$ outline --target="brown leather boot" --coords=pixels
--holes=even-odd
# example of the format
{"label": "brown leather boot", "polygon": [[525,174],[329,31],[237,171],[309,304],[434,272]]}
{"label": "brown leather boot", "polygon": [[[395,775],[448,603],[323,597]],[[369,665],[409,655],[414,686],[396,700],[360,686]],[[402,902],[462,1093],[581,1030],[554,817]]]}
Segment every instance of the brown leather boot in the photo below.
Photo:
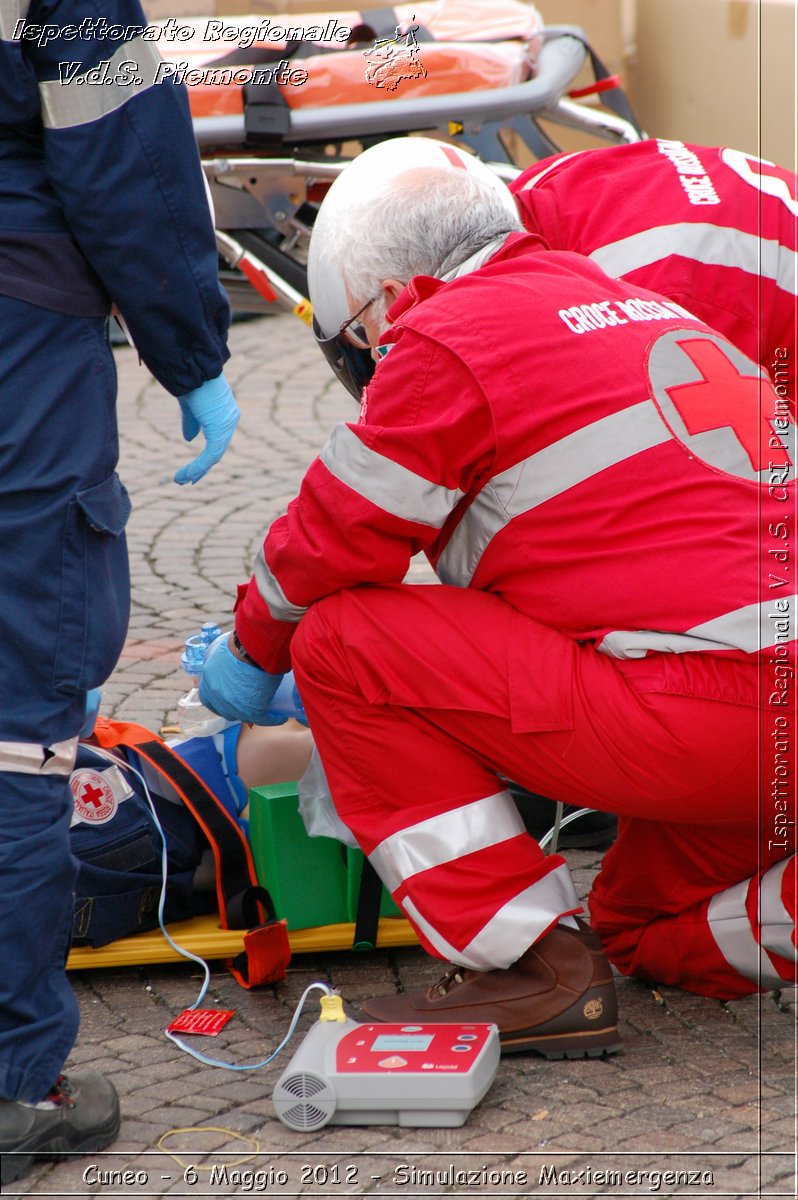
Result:
{"label": "brown leather boot", "polygon": [[394,1023],[461,1022],[494,1023],[498,1026],[503,1054],[530,1050],[550,1059],[593,1057],[614,1053],[621,1048],[617,1027],[617,1003],[612,971],[594,932],[581,920],[577,930],[559,924],[508,968],[480,972],[455,966],[435,985],[422,992],[375,998],[361,1006],[371,1019]]}

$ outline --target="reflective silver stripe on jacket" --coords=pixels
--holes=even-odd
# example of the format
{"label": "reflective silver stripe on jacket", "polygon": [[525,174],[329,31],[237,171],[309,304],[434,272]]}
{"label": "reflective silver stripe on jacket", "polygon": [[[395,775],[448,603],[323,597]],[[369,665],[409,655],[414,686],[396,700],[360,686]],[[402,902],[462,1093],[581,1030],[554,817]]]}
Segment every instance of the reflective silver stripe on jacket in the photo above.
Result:
{"label": "reflective silver stripe on jacket", "polygon": [[348,426],[339,423],[334,429],[320,456],[330,473],[358,494],[383,510],[399,518],[435,528],[440,528],[463,495],[461,491],[434,484],[366,446]]}
{"label": "reflective silver stripe on jacket", "polygon": [[500,843],[523,833],[525,828],[517,808],[509,792],[504,791],[437,815],[398,832],[383,840],[368,857],[386,886],[392,892],[413,875]]}
{"label": "reflective silver stripe on jacket", "polygon": [[577,157],[584,153],[583,151],[577,151],[562,156],[555,159],[549,166],[545,168],[524,184],[520,191],[532,190],[538,186],[552,171],[556,171],[561,165],[570,159]]}
{"label": "reflective silver stripe on jacket", "polygon": [[798,255],[775,240],[768,240],[727,227],[719,227],[706,223],[678,223],[649,229],[598,248],[588,256],[607,273],[616,278],[672,255],[682,256],[704,264],[738,268],[752,275],[761,275],[775,281],[779,288],[796,295],[798,274]]}
{"label": "reflective silver stripe on jacket", "polygon": [[14,35],[20,22],[25,20],[30,6],[30,0],[0,0],[0,41],[20,41],[19,37]]}
{"label": "reflective silver stripe on jacket", "polygon": [[401,905],[440,955],[464,967],[483,971],[508,967],[515,961],[564,914],[580,910],[582,906],[576,894],[567,865],[561,865],[514,897],[495,914],[463,950],[454,947],[423,917],[414,903],[405,897]]}
{"label": "reflective silver stripe on jacket", "polygon": [[280,621],[298,622],[307,611],[307,608],[292,604],[286,597],[276,578],[267,565],[262,546],[256,558],[254,569],[254,575],[259,594],[268,608],[273,619]]}
{"label": "reflective silver stripe on jacket", "polygon": [[794,922],[784,905],[781,898],[784,874],[788,869],[793,872],[797,869],[795,855],[781,862],[776,864],[765,873],[760,883],[760,915],[762,944],[766,950],[794,962],[798,956],[792,937],[794,929]]}
{"label": "reflective silver stripe on jacket", "polygon": [[751,882],[749,878],[713,897],[708,908],[708,923],[710,931],[724,959],[738,973],[765,989],[783,986],[785,981],[778,973],[765,952],[769,949],[795,961],[796,953],[789,937],[794,923],[784,909],[779,894],[783,871],[791,860],[786,863],[777,863],[763,877],[759,891],[759,917],[761,928],[762,945],[757,942],[746,908],[746,899]]}
{"label": "reflective silver stripe on jacket", "polygon": [[[682,633],[649,630],[631,631],[614,631],[604,637],[597,647],[599,651],[609,656],[622,659],[642,658],[649,651],[676,653],[738,649],[750,654],[771,646],[796,640],[798,636],[798,622],[795,618],[798,608],[798,596],[785,597],[789,608],[783,612],[775,610],[773,600],[740,608],[695,626]],[[783,623],[785,636],[776,628],[777,622]]]}
{"label": "reflective silver stripe on jacket", "polygon": [[467,510],[438,560],[437,573],[443,582],[463,587],[468,586],[488,545],[514,518],[563,493],[601,471],[648,449],[671,440],[671,434],[649,399],[579,429],[491,479]]}
{"label": "reflective silver stripe on jacket", "polygon": [[74,767],[78,741],[77,737],[46,746],[34,744],[10,741],[0,741],[0,772],[7,772],[40,775],[70,775]]}
{"label": "reflective silver stripe on jacket", "polygon": [[[163,65],[161,57],[153,43],[139,36],[119,47],[109,59],[73,77],[41,83],[39,88],[43,125],[52,129],[71,128],[92,122],[117,110],[134,97],[156,85]],[[100,71],[99,82],[87,78],[90,74]]]}

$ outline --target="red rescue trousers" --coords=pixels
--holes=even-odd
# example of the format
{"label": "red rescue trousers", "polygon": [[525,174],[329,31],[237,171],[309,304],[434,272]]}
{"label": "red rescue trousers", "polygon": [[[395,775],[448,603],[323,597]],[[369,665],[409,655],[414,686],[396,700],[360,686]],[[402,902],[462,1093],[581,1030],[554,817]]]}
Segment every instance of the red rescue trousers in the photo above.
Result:
{"label": "red rescue trousers", "polygon": [[[525,830],[504,783],[508,779],[555,800],[618,813],[619,836],[595,882],[590,904],[593,923],[618,970],[725,999],[791,980],[795,969],[795,872],[789,849],[772,837],[760,783],[761,736],[756,668],[718,656],[662,654],[628,662],[613,659],[519,613],[494,594],[439,585],[401,585],[345,590],[314,605],[303,618],[292,643],[295,674],[338,810],[431,953],[480,970],[508,966],[562,916],[580,909],[563,859],[545,855]],[[776,917],[773,931],[759,911],[759,900],[769,898]],[[758,877],[776,864],[774,871],[760,886]]]}

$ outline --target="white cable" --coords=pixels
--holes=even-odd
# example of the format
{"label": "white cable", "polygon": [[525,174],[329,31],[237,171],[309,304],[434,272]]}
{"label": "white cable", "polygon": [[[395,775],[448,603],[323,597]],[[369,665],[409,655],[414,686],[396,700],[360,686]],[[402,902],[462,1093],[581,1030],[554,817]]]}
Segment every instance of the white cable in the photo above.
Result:
{"label": "white cable", "polygon": [[562,802],[558,802],[555,824],[539,841],[539,845],[542,851],[552,842],[551,853],[556,852],[560,830],[569,824],[594,810],[587,808],[582,808],[563,817],[562,812],[563,806]]}
{"label": "white cable", "polygon": [[[98,746],[89,746],[90,750],[106,760],[131,772],[141,783],[161,844],[162,881],[158,909],[159,926],[164,936],[176,953],[202,967],[204,976],[200,991],[193,1004],[188,1006],[188,1010],[196,1009],[205,997],[210,981],[210,970],[206,961],[175,942],[165,926],[164,917],[168,872],[168,848],[165,834],[154,805],[147,782],[142,773],[129,762]],[[319,990],[328,995],[333,995],[333,989],[321,981],[312,983],[305,989],[296,1007],[286,1037],[269,1056],[260,1062],[249,1064],[234,1064],[208,1056],[188,1045],[168,1030],[164,1031],[166,1037],[180,1049],[206,1065],[237,1071],[260,1069],[269,1063],[285,1048],[294,1033],[306,1000],[311,991]]]}
{"label": "white cable", "polygon": [[283,1040],[271,1054],[260,1062],[247,1064],[234,1064],[207,1056],[182,1041],[167,1029],[165,1033],[166,1037],[184,1051],[206,1065],[237,1071],[244,1071],[262,1068],[272,1061],[287,1045],[294,1033],[306,999],[310,992],[315,989],[323,991],[326,995],[333,995],[333,989],[321,982],[313,982],[305,989],[295,1009],[287,1034]]}
{"label": "white cable", "polygon": [[203,969],[204,979],[198,996],[190,1008],[196,1008],[204,998],[210,981],[210,972],[207,962],[174,941],[165,925],[164,918],[168,872],[168,848],[165,834],[157,814],[146,779],[141,772],[125,759],[112,754],[104,748],[91,746],[91,750],[115,765],[127,770],[137,777],[143,787],[146,800],[161,841],[161,868],[162,878],[158,909],[158,920],[161,931],[172,948],[181,956],[196,963]]}

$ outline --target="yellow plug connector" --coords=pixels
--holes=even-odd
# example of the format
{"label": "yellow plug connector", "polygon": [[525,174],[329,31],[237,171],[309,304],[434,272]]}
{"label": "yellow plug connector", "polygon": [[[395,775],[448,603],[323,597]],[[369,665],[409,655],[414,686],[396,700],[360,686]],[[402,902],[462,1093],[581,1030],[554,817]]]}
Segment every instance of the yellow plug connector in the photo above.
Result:
{"label": "yellow plug connector", "polygon": [[303,321],[306,325],[310,326],[313,318],[313,308],[311,302],[305,298],[301,298],[295,305],[292,312]]}
{"label": "yellow plug connector", "polygon": [[322,1022],[328,1022],[332,1021],[343,1022],[347,1020],[343,1007],[341,995],[333,992],[332,994],[322,996],[320,1003],[321,1010],[319,1020]]}

